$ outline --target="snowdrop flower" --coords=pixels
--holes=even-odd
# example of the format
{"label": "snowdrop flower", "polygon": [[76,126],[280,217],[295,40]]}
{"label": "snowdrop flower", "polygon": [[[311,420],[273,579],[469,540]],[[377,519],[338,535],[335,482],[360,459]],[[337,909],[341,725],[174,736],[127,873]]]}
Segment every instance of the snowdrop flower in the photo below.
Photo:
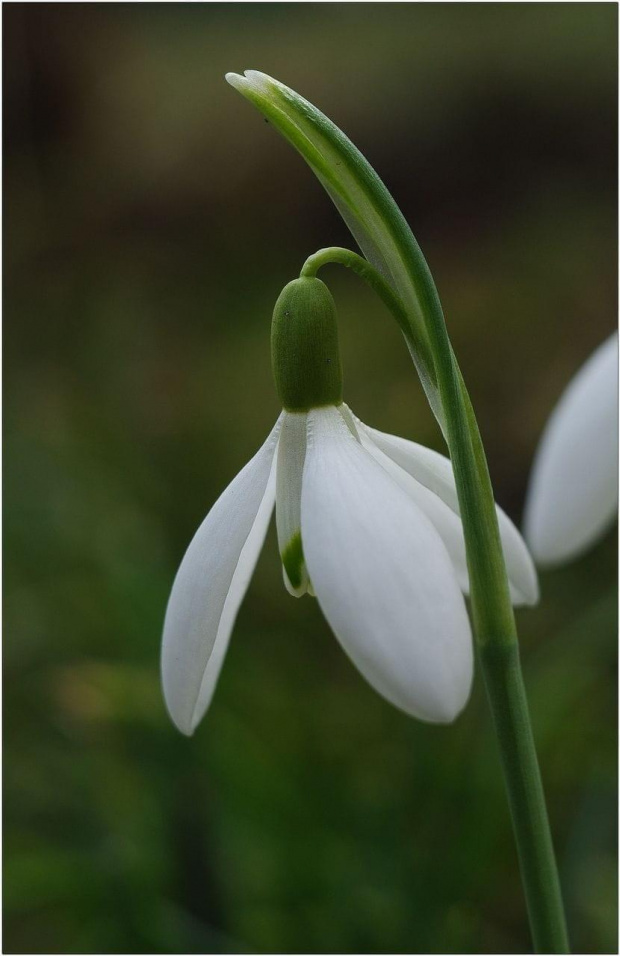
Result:
{"label": "snowdrop flower", "polygon": [[594,543],[610,526],[617,511],[618,498],[618,337],[615,333],[595,351],[570,382],[547,423],[533,465],[525,512],[525,535],[535,559],[541,565],[555,565],[576,557]]}
{"label": "snowdrop flower", "polygon": [[[162,654],[163,689],[170,716],[181,732],[191,735],[210,704],[236,616],[260,552],[275,501],[277,533],[285,586],[292,595],[313,594],[344,650],[371,685],[390,702],[410,715],[432,722],[452,722],[468,700],[473,670],[471,629],[463,595],[469,589],[465,549],[452,468],[449,459],[416,443],[368,428],[343,403],[335,308],[330,292],[318,278],[302,278],[286,285],[276,305],[272,330],[272,354],[276,384],[284,409],[264,444],[216,502],[195,535],[177,573],[166,613]],[[524,542],[505,514],[497,509],[514,604],[537,601],[536,573]]]}

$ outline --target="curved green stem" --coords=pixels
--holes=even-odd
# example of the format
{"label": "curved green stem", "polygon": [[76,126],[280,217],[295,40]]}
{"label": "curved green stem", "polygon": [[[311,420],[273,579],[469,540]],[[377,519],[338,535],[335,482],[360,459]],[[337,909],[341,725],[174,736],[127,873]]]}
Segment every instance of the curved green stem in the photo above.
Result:
{"label": "curved green stem", "polygon": [[[543,789],[520,666],[516,626],[511,601],[492,488],[486,458],[474,411],[445,328],[442,310],[432,281],[426,288],[427,325],[433,369],[442,404],[446,437],[453,465],[466,543],[474,628],[503,767],[534,944],[538,953],[569,953],[569,949],[562,900]],[[374,289],[393,314],[411,349],[420,348],[420,341],[398,296],[367,260],[344,248],[322,249],[305,262],[301,275],[314,277],[319,268],[333,262],[350,268]]]}
{"label": "curved green stem", "polygon": [[379,296],[395,318],[407,342],[410,351],[421,358],[435,386],[436,384],[433,375],[433,360],[426,341],[413,326],[401,301],[385,278],[363,257],[348,249],[339,247],[328,247],[318,251],[307,259],[300,272],[301,277],[315,277],[321,267],[328,264],[340,264],[350,269],[367,283]]}

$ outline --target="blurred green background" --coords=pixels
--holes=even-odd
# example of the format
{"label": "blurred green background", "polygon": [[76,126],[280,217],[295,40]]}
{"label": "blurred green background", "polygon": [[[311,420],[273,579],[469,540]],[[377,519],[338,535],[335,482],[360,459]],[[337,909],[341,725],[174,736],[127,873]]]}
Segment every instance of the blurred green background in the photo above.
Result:
{"label": "blurred green background", "polygon": [[[453,727],[432,727],[406,718],[373,693],[343,655],[312,599],[292,600],[283,590],[273,528],[240,614],[212,709],[192,740],[179,736],[166,716],[159,689],[159,640],[168,591],[184,549],[209,506],[262,442],[279,411],[269,365],[269,317],[279,291],[317,247],[353,243],[329,200],[302,161],[222,79],[226,70],[263,69],[300,91],[341,126],[374,164],[409,220],[434,272],[454,343],[479,415],[498,501],[519,522],[530,464],[543,425],[566,382],[616,322],[616,5],[612,3],[498,4],[15,4],[4,5],[5,635],[5,952],[523,953],[530,945],[502,780],[479,677],[469,707]],[[575,952],[616,952],[616,542],[611,534],[579,562],[541,577],[542,602],[518,615],[526,674]],[[325,271],[340,308],[346,399],[365,422],[443,448],[397,328],[379,303],[350,273]]]}

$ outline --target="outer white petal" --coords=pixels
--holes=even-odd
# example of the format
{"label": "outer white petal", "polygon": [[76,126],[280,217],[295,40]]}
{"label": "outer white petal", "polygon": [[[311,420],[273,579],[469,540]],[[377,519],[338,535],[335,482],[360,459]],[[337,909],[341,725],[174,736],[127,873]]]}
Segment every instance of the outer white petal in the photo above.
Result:
{"label": "outer white petal", "polygon": [[616,333],[597,349],[568,385],[547,424],[535,458],[529,487],[525,518],[525,534],[536,560],[542,565],[552,565],[569,560],[587,549],[610,525],[617,511],[618,495],[618,338]]}
{"label": "outer white petal", "polygon": [[366,428],[362,426],[356,429],[362,446],[384,469],[417,505],[431,522],[440,536],[451,559],[454,571],[462,591],[468,593],[469,583],[464,537],[461,519],[438,495],[430,491],[379,449],[370,437]]}
{"label": "outer white petal", "polygon": [[283,564],[283,577],[286,588],[293,596],[300,597],[307,592],[308,584],[308,577],[303,557],[301,537],[301,495],[302,479],[306,448],[307,414],[285,412],[283,418],[278,450],[277,480],[276,487],[276,520],[279,550]]}
{"label": "outer white petal", "polygon": [[[458,499],[452,466],[450,459],[433,450],[409,440],[382,432],[365,425],[356,419],[359,430],[365,432],[379,449],[423,486],[443,501],[458,518],[463,538]],[[506,564],[512,602],[514,605],[535,604],[539,597],[537,574],[532,558],[520,533],[504,511],[496,505],[498,523]],[[462,545],[456,543],[449,549],[459,570],[460,580],[462,576],[462,557],[464,546],[464,539]],[[469,582],[465,564],[465,591],[469,591]],[[432,512],[428,515],[434,520]]]}
{"label": "outer white petal", "polygon": [[308,417],[308,445],[302,485],[302,531],[306,561],[318,602],[342,646],[368,681],[389,701],[410,714],[429,721],[446,722],[455,718],[467,701],[472,681],[473,657],[470,626],[464,602],[448,553],[434,527],[412,500],[356,441],[336,407],[312,410]]}
{"label": "outer white petal", "polygon": [[194,536],[178,570],[169,600],[164,625],[161,666],[164,696],[169,713],[176,726],[185,734],[191,734],[204,714],[211,700],[237,613],[246,591],[264,540],[275,497],[275,455],[281,424],[281,416],[265,443],[218,499]]}

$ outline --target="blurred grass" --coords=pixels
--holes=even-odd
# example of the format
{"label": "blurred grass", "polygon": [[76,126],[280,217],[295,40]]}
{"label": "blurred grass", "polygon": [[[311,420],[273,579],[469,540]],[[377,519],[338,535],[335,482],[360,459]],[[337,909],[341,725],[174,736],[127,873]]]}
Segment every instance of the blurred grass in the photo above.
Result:
{"label": "blurred grass", "polygon": [[[616,310],[616,8],[610,4],[5,4],[5,484],[5,952],[522,952],[529,946],[508,815],[480,685],[456,726],[442,729],[408,721],[372,693],[342,655],[313,601],[291,601],[282,588],[273,529],[241,612],[213,707],[194,739],[183,740],[167,721],[159,691],[158,644],[168,589],[184,548],[206,510],[262,441],[278,411],[269,368],[269,318],[275,298],[309,253],[324,244],[351,244],[345,229],[305,167],[222,81],[226,69],[262,68],[300,90],[338,122],[375,164],[411,222],[432,267],[484,435],[499,502],[518,520],[531,459],[544,422],[571,374],[614,326]],[[519,613],[524,662],[576,952],[617,951],[616,545],[611,536],[578,563],[542,577],[543,600],[536,610]],[[397,331],[365,289],[337,270],[327,274],[341,311],[346,399],[368,423],[442,447]]]}

